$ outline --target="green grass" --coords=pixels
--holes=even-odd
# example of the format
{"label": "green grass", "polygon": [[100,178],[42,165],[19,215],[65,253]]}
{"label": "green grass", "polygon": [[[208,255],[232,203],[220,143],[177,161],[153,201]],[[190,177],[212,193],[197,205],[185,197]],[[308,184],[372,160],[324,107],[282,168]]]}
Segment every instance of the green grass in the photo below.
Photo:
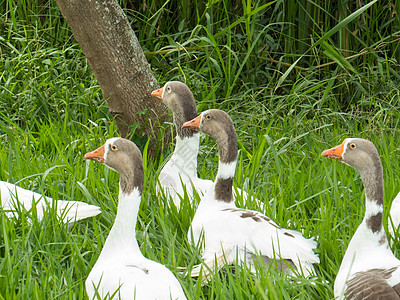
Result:
{"label": "green grass", "polygon": [[[248,191],[269,204],[264,212],[283,227],[299,230],[307,237],[316,236],[321,264],[315,267],[320,277],[314,285],[305,280],[297,284],[277,274],[261,269],[257,275],[252,275],[243,267],[226,268],[207,285],[202,287],[198,281],[178,274],[178,267],[191,266],[199,262],[199,251],[190,246],[185,236],[195,209],[190,208],[180,212],[165,206],[155,193],[158,163],[147,159],[145,189],[139,216],[137,237],[144,256],[164,264],[177,274],[189,298],[220,299],[224,298],[273,299],[275,294],[284,299],[305,299],[332,298],[332,285],[346,247],[363,216],[364,208],[362,183],[355,171],[344,165],[319,157],[322,150],[340,143],[345,136],[361,136],[371,139],[379,148],[384,166],[387,207],[399,190],[399,163],[397,157],[399,146],[398,114],[388,120],[386,111],[399,112],[390,98],[379,102],[380,114],[374,110],[343,115],[329,110],[304,109],[283,117],[269,112],[233,114],[239,138],[240,160],[235,181],[239,187],[246,181]],[[2,139],[1,164],[1,179],[16,182],[23,187],[45,193],[54,198],[85,201],[101,206],[103,213],[95,218],[79,222],[70,228],[58,223],[52,211],[43,221],[30,223],[24,213],[19,220],[8,220],[2,212],[0,243],[0,294],[5,298],[84,298],[84,281],[100,252],[116,213],[118,175],[99,164],[84,162],[83,154],[101,145],[107,138],[117,135],[116,130],[110,120],[99,120],[82,125],[66,115],[63,120],[48,120],[41,123],[39,131],[30,131],[6,119],[1,124]],[[199,161],[200,177],[211,178],[216,174],[217,162],[215,142],[205,137]],[[250,111],[257,103],[250,98],[243,102],[243,111]],[[257,210],[255,202],[246,206]]]}
{"label": "green grass", "polygon": [[[185,81],[194,92],[200,111],[210,108],[222,108],[231,115],[237,129],[240,151],[235,184],[267,203],[264,213],[283,227],[302,231],[306,237],[316,237],[321,264],[315,267],[320,278],[311,283],[307,280],[293,281],[271,270],[259,269],[257,275],[251,275],[246,268],[237,265],[225,268],[206,285],[179,273],[178,267],[190,267],[200,262],[198,249],[188,243],[186,236],[195,209],[186,202],[181,212],[164,205],[164,200],[156,196],[155,185],[161,164],[173,149],[173,144],[158,157],[145,159],[145,185],[137,227],[137,238],[144,256],[164,264],[177,275],[189,299],[332,299],[333,283],[346,247],[365,213],[362,182],[354,169],[319,156],[322,151],[338,144],[346,137],[363,137],[373,141],[381,154],[385,180],[385,222],[390,203],[399,190],[400,90],[398,50],[399,16],[391,14],[396,7],[377,3],[345,26],[339,22],[359,8],[340,0],[342,15],[336,15],[334,4],[328,1],[322,7],[310,1],[281,1],[274,3],[238,1],[232,6],[230,1],[191,2],[175,0],[166,3],[154,0],[138,8],[128,1],[123,3],[160,84],[173,79]],[[58,199],[85,201],[100,206],[103,214],[68,227],[57,222],[54,212],[50,211],[42,221],[29,222],[28,212],[22,211],[19,219],[8,220],[0,211],[0,299],[85,299],[84,282],[100,252],[116,214],[118,195],[118,174],[99,164],[85,161],[83,155],[104,143],[106,139],[118,134],[98,85],[84,56],[59,12],[55,2],[0,1],[0,178]],[[217,171],[218,158],[215,141],[205,136],[202,140],[198,167],[200,177],[213,179]],[[257,203],[238,202],[240,206],[258,210]],[[393,250],[399,258],[399,237],[395,237]],[[368,51],[345,62],[343,57]],[[286,73],[288,66],[302,56],[296,66]],[[182,12],[181,19],[173,18],[178,7]],[[338,24],[338,31],[331,35],[326,34]],[[324,35],[326,43],[313,46]]]}

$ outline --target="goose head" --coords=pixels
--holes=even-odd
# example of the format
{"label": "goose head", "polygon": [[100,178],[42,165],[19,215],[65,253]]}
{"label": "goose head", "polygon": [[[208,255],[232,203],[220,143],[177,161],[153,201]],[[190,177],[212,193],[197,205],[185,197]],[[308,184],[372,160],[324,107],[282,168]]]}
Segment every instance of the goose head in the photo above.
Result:
{"label": "goose head", "polygon": [[[367,201],[375,201],[379,205],[383,205],[383,175],[382,166],[378,152],[374,144],[368,140],[357,138],[347,138],[339,145],[330,149],[323,151],[321,155],[325,157],[336,159],[356,169],[360,173],[364,186]],[[375,228],[380,228],[380,222]]]}
{"label": "goose head", "polygon": [[100,162],[109,168],[119,173],[121,177],[120,182],[124,192],[129,193],[135,187],[137,187],[141,193],[143,188],[144,174],[143,162],[141,152],[133,142],[123,138],[112,138],[107,140],[105,144],[93,151],[85,154],[84,158]]}
{"label": "goose head", "polygon": [[380,164],[380,160],[378,152],[374,144],[368,140],[359,138],[348,138],[343,141],[343,143],[337,146],[322,152],[322,156],[338,160],[352,167],[360,172]]}
{"label": "goose head", "polygon": [[[177,81],[169,81],[161,88],[152,92],[151,95],[154,97],[164,102],[167,106],[174,114],[179,113],[184,113],[186,117],[186,121],[193,119],[197,114],[197,110],[193,94],[187,85],[181,82]],[[190,116],[186,116],[190,114]]]}
{"label": "goose head", "polygon": [[233,122],[227,113],[221,110],[215,109],[210,109],[200,114],[199,116],[192,120],[184,123],[182,127],[192,129],[190,130],[200,131],[208,135],[216,140],[219,148],[220,156],[220,160],[224,162],[230,162],[236,160],[237,154],[237,137]]}
{"label": "goose head", "polygon": [[221,110],[215,109],[212,109],[205,111],[198,116],[192,120],[184,123],[182,127],[185,128],[189,128],[196,131],[200,131],[204,133],[217,140],[226,138],[230,134],[236,135],[233,123],[231,119],[227,113]]}
{"label": "goose head", "polygon": [[194,132],[186,129],[182,129],[182,124],[187,121],[191,120],[197,116],[197,110],[193,94],[187,85],[181,82],[177,81],[169,81],[161,88],[152,92],[151,95],[156,98],[161,100],[172,111],[178,135],[181,137],[191,136]]}

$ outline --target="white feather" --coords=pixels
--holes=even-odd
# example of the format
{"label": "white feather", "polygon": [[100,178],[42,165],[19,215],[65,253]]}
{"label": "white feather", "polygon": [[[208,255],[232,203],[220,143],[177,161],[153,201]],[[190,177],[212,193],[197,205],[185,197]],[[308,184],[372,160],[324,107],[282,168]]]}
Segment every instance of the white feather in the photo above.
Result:
{"label": "white feather", "polygon": [[349,244],[334,283],[334,293],[336,299],[345,299],[344,295],[347,286],[346,284],[347,280],[351,279],[358,272],[364,272],[373,269],[388,269],[396,266],[399,268],[392,275],[390,279],[392,286],[400,282],[400,261],[395,257],[386,243],[380,244],[378,241],[382,239],[384,232],[378,234],[373,232],[367,227],[365,219],[364,219],[353,236]]}
{"label": "white feather", "polygon": [[[213,186],[202,199],[198,207],[194,217],[188,234],[188,238],[192,243],[196,245],[200,243],[202,237],[204,237],[204,247],[202,258],[209,268],[219,264],[212,261],[216,258],[220,257],[221,249],[229,249],[229,252],[224,251],[226,262],[241,261],[248,264],[250,269],[254,271],[254,264],[247,259],[248,253],[259,254],[272,258],[276,257],[282,259],[291,260],[297,268],[297,272],[307,277],[315,272],[312,264],[319,263],[319,258],[313,251],[316,247],[316,243],[314,240],[305,238],[298,232],[282,229],[274,222],[261,213],[254,211],[243,209],[238,209],[233,202],[229,203],[215,200],[214,186]],[[242,217],[246,214],[252,214],[254,217]],[[211,262],[210,266],[207,262]]]}
{"label": "white feather", "polygon": [[383,205],[378,205],[376,201],[369,201],[367,198],[366,200],[366,213],[364,218],[368,219],[369,218],[372,216],[375,216],[379,213],[383,211]]}
{"label": "white feather", "polygon": [[219,160],[219,165],[217,177],[223,179],[233,178],[235,174],[236,165],[237,161],[235,159],[233,162],[229,163],[224,163],[220,161]]}
{"label": "white feather", "polygon": [[117,215],[113,226],[109,234],[99,257],[92,269],[86,281],[86,289],[89,299],[97,299],[96,294],[98,293],[101,299],[105,299],[116,293],[116,299],[157,299],[161,300],[178,299],[186,299],[185,295],[179,282],[170,270],[163,265],[145,258],[142,254],[138,246],[135,235],[136,220],[140,202],[140,193],[136,187],[131,194],[120,193]]}
{"label": "white feather", "polygon": [[[194,188],[200,197],[206,194],[207,192],[213,184],[213,180],[201,179],[197,177],[197,159],[199,148],[200,133],[196,133],[191,137],[182,139],[178,135],[176,138],[176,145],[172,155],[162,169],[158,178],[159,182],[156,188],[158,196],[164,194],[166,197],[171,199],[179,210],[181,199],[185,197],[185,191],[188,196],[190,201],[192,202],[194,198]],[[238,188],[234,190],[234,199],[239,198],[245,201],[248,199],[248,194],[244,191]],[[236,165],[236,160],[234,163],[228,164],[226,170],[222,173],[229,174],[234,173]],[[253,199],[258,203],[260,207],[264,207],[264,203],[257,199]]]}
{"label": "white feather", "polygon": [[396,231],[397,231],[400,224],[400,191],[395,198],[392,202],[392,203],[390,211],[390,216],[391,220],[389,220],[388,224],[388,228],[390,235],[394,236]]}
{"label": "white feather", "polygon": [[90,205],[86,203],[77,201],[55,200],[32,191],[24,189],[14,184],[2,181],[0,181],[1,204],[3,209],[8,217],[18,217],[18,213],[23,209],[27,211],[31,210],[35,203],[37,219],[41,220],[48,209],[55,209],[58,218],[65,223],[72,223],[79,220],[94,216],[101,213],[100,208],[94,205]]}

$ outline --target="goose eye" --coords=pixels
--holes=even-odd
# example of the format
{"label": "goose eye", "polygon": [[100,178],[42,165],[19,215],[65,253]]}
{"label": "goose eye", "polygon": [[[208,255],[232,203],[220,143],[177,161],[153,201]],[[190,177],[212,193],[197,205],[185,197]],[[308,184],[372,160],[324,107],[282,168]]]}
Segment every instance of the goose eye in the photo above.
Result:
{"label": "goose eye", "polygon": [[171,90],[170,86],[167,86],[166,90],[168,91],[166,92],[171,92]]}
{"label": "goose eye", "polygon": [[111,150],[114,151],[118,150],[118,147],[115,145],[111,145]]}
{"label": "goose eye", "polygon": [[355,149],[356,148],[356,144],[352,143],[351,142],[350,147],[351,149]]}
{"label": "goose eye", "polygon": [[210,115],[206,115],[206,119],[209,120],[211,120],[211,116]]}

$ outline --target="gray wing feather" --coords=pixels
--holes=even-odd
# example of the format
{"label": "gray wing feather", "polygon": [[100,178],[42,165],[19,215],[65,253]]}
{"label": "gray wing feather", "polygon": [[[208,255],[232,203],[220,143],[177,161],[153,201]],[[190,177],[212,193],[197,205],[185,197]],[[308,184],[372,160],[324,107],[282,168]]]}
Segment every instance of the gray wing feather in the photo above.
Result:
{"label": "gray wing feather", "polygon": [[372,269],[365,272],[359,272],[354,275],[353,278],[347,281],[346,299],[351,300],[400,300],[400,283],[393,287],[388,284],[387,279],[391,277],[391,274],[398,268],[395,267],[388,270],[382,269]]}

